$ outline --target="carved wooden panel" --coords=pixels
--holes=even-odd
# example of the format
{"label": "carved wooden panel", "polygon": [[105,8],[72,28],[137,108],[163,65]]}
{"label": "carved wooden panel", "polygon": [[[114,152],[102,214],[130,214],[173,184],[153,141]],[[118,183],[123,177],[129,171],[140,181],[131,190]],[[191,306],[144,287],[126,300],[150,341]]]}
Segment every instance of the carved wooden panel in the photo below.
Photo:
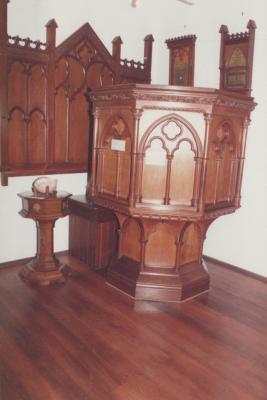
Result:
{"label": "carved wooden panel", "polygon": [[194,262],[200,262],[202,254],[202,244],[204,239],[202,236],[200,228],[197,223],[190,223],[186,225],[181,234],[180,244],[179,257],[179,265],[182,265]]}
{"label": "carved wooden panel", "polygon": [[117,199],[121,199],[128,202],[130,182],[131,158],[131,148],[132,146],[130,132],[128,125],[124,118],[118,114],[114,114],[107,122],[103,130],[103,133],[100,138],[100,144],[98,166],[99,166],[98,179],[100,183],[98,187],[99,192],[113,197]]}
{"label": "carved wooden panel", "polygon": [[9,64],[8,75],[8,107],[7,130],[8,155],[7,162],[9,166],[13,165],[18,167],[27,164],[36,165],[45,164],[47,161],[47,137],[46,104],[47,91],[46,88],[46,65],[14,61]]}
{"label": "carved wooden panel", "polygon": [[[51,173],[86,172],[88,167],[88,139],[89,133],[88,108],[85,98],[87,88],[95,88],[122,82],[150,83],[151,62],[153,37],[150,35],[145,38],[144,53],[144,63],[120,59],[122,41],[119,37],[113,40],[113,51],[111,55],[89,24],[83,25],[56,48],[56,22],[52,19],[46,26],[46,42],[34,41],[16,36],[8,36],[7,29],[7,0],[0,0],[0,111],[2,116],[1,125],[1,176],[3,185],[7,184],[9,176],[29,175]],[[122,192],[122,196],[126,197],[127,193]]]}
{"label": "carved wooden panel", "polygon": [[175,231],[172,228],[168,223],[158,223],[151,232],[148,238],[146,246],[145,259],[145,267],[156,268],[158,267],[174,269],[176,262],[176,255],[177,253]]}
{"label": "carved wooden panel", "polygon": [[117,227],[117,223],[113,213],[108,210],[89,203],[87,201],[85,196],[72,196],[69,200],[70,217],[69,230],[69,246],[70,254],[85,262],[90,268],[95,269],[105,268],[109,265],[110,259],[114,256],[117,249],[117,237],[116,233]]}
{"label": "carved wooden panel", "polygon": [[[134,220],[129,218],[125,220],[122,226],[121,233],[120,249],[119,253],[121,257],[125,256],[139,262],[141,261],[141,228],[137,220]],[[129,241],[128,238],[130,237],[135,237],[138,239],[135,241]]]}
{"label": "carved wooden panel", "polygon": [[241,139],[242,129],[241,122],[240,120],[238,128],[238,121],[234,121],[229,119],[221,119],[221,121],[216,120],[213,126],[212,131],[211,139],[209,147],[209,156],[207,172],[206,189],[206,205],[210,207],[214,206],[215,207],[233,205],[237,194],[237,187],[238,172],[240,164],[239,153],[238,147]]}

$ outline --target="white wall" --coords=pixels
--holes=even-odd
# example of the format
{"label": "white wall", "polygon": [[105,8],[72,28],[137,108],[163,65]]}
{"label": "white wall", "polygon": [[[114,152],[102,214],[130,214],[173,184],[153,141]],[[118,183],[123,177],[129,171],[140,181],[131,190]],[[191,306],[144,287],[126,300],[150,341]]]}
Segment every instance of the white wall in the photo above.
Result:
{"label": "white wall", "polygon": [[[153,83],[168,83],[168,51],[164,42],[168,38],[182,35],[197,34],[195,86],[218,87],[219,77],[219,50],[220,36],[218,31],[221,24],[226,24],[232,33],[244,31],[249,19],[254,19],[257,23],[253,81],[253,94],[258,105],[252,116],[252,123],[249,130],[242,194],[242,208],[234,214],[222,218],[215,221],[208,232],[204,253],[262,275],[267,276],[267,258],[264,247],[267,235],[267,135],[264,130],[267,125],[267,73],[267,34],[266,19],[267,3],[263,0],[216,0],[196,0],[193,7],[187,6],[175,0],[143,0],[143,6],[137,10],[130,7],[130,0],[77,0],[73,2],[62,0],[28,0],[24,3],[19,0],[11,0],[9,4],[9,33],[31,38],[45,40],[45,31],[44,26],[49,19],[55,18],[58,24],[57,37],[59,43],[84,23],[89,22],[109,50],[111,50],[111,40],[119,34],[124,42],[122,49],[122,57],[133,58],[138,60],[143,58],[143,37],[152,32],[154,39],[152,77]],[[20,208],[20,201],[16,193],[29,189],[34,177],[11,178],[8,187],[0,188],[0,221],[0,262],[31,256],[35,253],[35,235],[33,223],[20,217],[17,213]],[[59,175],[59,188],[77,194],[85,192],[86,174],[77,175]],[[55,232],[55,249],[60,251],[68,248],[67,218],[57,222]]]}

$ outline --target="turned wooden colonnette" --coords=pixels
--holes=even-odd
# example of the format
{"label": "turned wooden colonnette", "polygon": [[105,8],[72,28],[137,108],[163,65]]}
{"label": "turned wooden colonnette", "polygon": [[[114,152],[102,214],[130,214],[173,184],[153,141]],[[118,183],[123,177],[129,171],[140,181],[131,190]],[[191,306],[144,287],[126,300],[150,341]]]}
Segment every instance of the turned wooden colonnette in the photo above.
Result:
{"label": "turned wooden colonnette", "polygon": [[252,98],[233,92],[214,89],[136,84],[128,84],[96,89],[89,95],[94,105],[94,142],[92,166],[89,183],[89,192],[94,204],[113,210],[118,223],[118,253],[111,259],[107,274],[107,282],[137,299],[168,301],[182,301],[209,290],[209,275],[202,259],[203,244],[208,227],[219,216],[234,212],[240,205],[240,196],[247,131],[251,112],[255,105]]}

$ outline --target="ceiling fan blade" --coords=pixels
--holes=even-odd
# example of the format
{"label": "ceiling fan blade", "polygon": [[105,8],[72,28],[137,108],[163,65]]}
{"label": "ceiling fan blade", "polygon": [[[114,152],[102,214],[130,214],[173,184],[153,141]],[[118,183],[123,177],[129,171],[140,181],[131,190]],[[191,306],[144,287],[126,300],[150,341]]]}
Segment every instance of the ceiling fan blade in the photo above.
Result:
{"label": "ceiling fan blade", "polygon": [[186,0],[177,0],[185,4],[190,5],[194,5],[194,3],[190,1]]}

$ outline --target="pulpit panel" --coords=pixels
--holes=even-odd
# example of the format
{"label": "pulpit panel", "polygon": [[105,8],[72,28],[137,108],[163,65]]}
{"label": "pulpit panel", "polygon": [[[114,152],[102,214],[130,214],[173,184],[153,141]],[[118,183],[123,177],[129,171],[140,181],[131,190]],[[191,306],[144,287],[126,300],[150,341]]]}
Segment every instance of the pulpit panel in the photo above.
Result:
{"label": "pulpit panel", "polygon": [[182,205],[191,206],[193,197],[193,193],[195,176],[195,154],[191,147],[191,143],[185,140],[179,143],[179,148],[177,148],[173,154],[171,173],[170,186],[170,204],[175,205]]}
{"label": "pulpit panel", "polygon": [[199,226],[195,223],[189,223],[182,232],[180,242],[179,261],[179,265],[182,265],[194,262],[200,261],[201,257],[202,246],[203,240]]}
{"label": "pulpit panel", "polygon": [[103,131],[99,138],[97,162],[97,192],[114,198],[123,200],[124,202],[128,201],[130,186],[131,156],[132,141],[128,123],[122,115],[116,114],[109,116],[107,113],[108,119],[99,127],[103,128]]}
{"label": "pulpit panel", "polygon": [[[140,262],[141,260],[141,242],[142,236],[141,227],[137,221],[132,219],[126,219],[121,229],[121,243],[119,252],[121,257],[125,256],[135,261]],[[132,241],[131,238],[136,238]]]}
{"label": "pulpit panel", "polygon": [[164,204],[165,200],[166,187],[167,167],[167,151],[164,145],[164,142],[157,138],[153,139],[145,150],[144,155],[143,167],[142,186],[141,203],[151,203]]}
{"label": "pulpit panel", "polygon": [[175,231],[170,227],[168,223],[158,223],[154,228],[152,232],[149,236],[146,246],[145,267],[150,267],[155,268],[159,267],[166,268],[175,268],[177,250],[176,246],[176,242]]}
{"label": "pulpit panel", "polygon": [[151,125],[144,134],[141,140],[140,147],[140,153],[143,154],[143,160],[140,167],[141,174],[141,194],[139,197],[141,203],[169,205],[174,205],[191,206],[193,203],[194,189],[196,183],[199,178],[200,171],[196,168],[196,158],[202,154],[202,146],[197,133],[188,121],[176,114],[171,114],[162,117]]}
{"label": "pulpit panel", "polygon": [[242,136],[242,128],[238,126],[236,120],[235,123],[230,119],[222,119],[215,122],[212,128],[211,138],[209,147],[209,151],[206,186],[206,205],[212,207],[212,206],[217,207],[223,205],[233,205],[236,194],[237,186],[237,176],[239,163],[238,146],[241,142]]}

